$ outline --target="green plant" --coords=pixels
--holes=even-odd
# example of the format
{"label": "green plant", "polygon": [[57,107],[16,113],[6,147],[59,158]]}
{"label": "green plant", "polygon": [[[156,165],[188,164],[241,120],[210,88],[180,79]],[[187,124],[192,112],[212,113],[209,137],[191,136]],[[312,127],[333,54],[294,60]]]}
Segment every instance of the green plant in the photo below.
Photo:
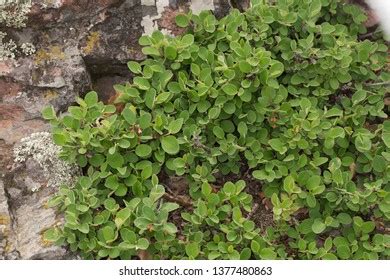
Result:
{"label": "green plant", "polygon": [[191,258],[214,259],[218,258],[227,259],[249,259],[251,255],[250,242],[254,237],[258,235],[260,230],[256,228],[255,223],[247,219],[243,216],[242,211],[250,212],[252,208],[251,204],[252,198],[249,194],[242,192],[246,186],[245,181],[241,180],[235,183],[229,182],[225,183],[221,190],[216,193],[212,193],[212,187],[207,183],[203,183],[201,187],[201,198],[198,199],[193,214],[187,213],[182,213],[183,219],[188,222],[182,234],[190,241],[185,247],[187,255]]}
{"label": "green plant", "polygon": [[[390,215],[389,172],[390,150],[390,125],[384,100],[389,76],[387,65],[387,47],[378,37],[376,41],[359,40],[358,36],[366,31],[361,23],[366,19],[362,11],[339,0],[289,0],[269,1],[254,0],[250,9],[243,13],[234,10],[218,21],[212,13],[180,15],[177,19],[178,26],[187,28],[187,34],[175,38],[164,36],[159,30],[138,40],[147,59],[141,62],[130,61],[127,66],[135,76],[132,82],[114,87],[121,94],[116,102],[126,104],[122,112],[116,111],[115,107],[98,102],[97,94],[92,92],[77,100],[78,106],[70,106],[68,115],[57,117],[53,108],[44,109],[43,116],[53,124],[53,139],[62,149],[62,159],[79,164],[86,171],[74,188],[66,185],[50,204],[59,206],[64,213],[66,222],[63,228],[50,229],[45,235],[48,240],[69,244],[88,258],[128,258],[139,253],[136,249],[147,250],[151,258],[174,259],[179,258],[240,259],[385,259],[390,255],[388,227]],[[252,198],[261,192],[273,203],[274,224],[262,232],[252,219]],[[177,175],[186,179],[191,203],[180,203],[181,219],[177,217],[178,205],[168,202],[162,186],[169,187],[164,178]],[[120,246],[127,239],[121,232],[123,227],[131,232],[132,240],[143,240],[141,246],[130,242],[130,247]],[[122,210],[126,217],[120,227],[115,222]],[[246,185],[256,181],[256,191],[250,194]],[[104,213],[100,223],[93,222]],[[106,231],[110,238],[105,238],[101,231]],[[111,203],[108,210],[105,204],[107,199]]]}

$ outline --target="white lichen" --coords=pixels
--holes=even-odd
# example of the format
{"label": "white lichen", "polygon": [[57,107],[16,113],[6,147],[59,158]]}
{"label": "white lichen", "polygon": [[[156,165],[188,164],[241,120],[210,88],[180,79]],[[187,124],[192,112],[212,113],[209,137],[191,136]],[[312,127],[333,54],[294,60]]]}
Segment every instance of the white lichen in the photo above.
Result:
{"label": "white lichen", "polygon": [[193,14],[198,14],[202,11],[207,10],[211,10],[212,12],[215,8],[213,1],[207,0],[191,0],[190,9],[192,10]]}
{"label": "white lichen", "polygon": [[8,27],[17,28],[21,28],[26,26],[26,22],[28,18],[27,15],[30,12],[31,8],[31,1],[23,1],[23,3],[20,2],[22,1],[14,1],[12,2],[8,1],[1,4],[0,5],[0,25],[3,24]]}
{"label": "white lichen", "polygon": [[6,33],[0,31],[0,61],[7,59],[11,59],[15,58],[15,53],[17,49],[17,46],[15,42],[11,39],[7,41],[5,40],[6,34]]}
{"label": "white lichen", "polygon": [[[16,29],[25,27],[31,7],[31,0],[12,0],[14,1],[6,0],[0,0],[0,27],[3,26]],[[7,40],[4,38],[8,35],[4,32],[0,32],[0,61],[7,59],[14,59],[18,53],[22,53],[26,55],[30,55],[35,53],[35,47],[30,43],[23,43],[19,48],[15,41],[11,39]]]}
{"label": "white lichen", "polygon": [[48,187],[57,187],[61,185],[73,186],[81,172],[77,165],[68,163],[59,158],[59,155],[61,151],[60,147],[54,144],[50,133],[46,132],[37,132],[39,133],[34,133],[29,136],[22,139],[19,144],[15,145],[14,150],[14,162],[18,164],[25,163],[28,159],[32,159],[37,162],[44,172],[45,176],[48,181]]}
{"label": "white lichen", "polygon": [[35,46],[31,43],[23,43],[20,47],[21,51],[26,55],[28,56],[33,54],[37,51],[36,50]]}
{"label": "white lichen", "polygon": [[[161,18],[163,12],[164,12],[165,8],[169,6],[169,0],[156,0],[155,4],[157,11],[157,15],[151,16],[153,15],[147,15],[142,18],[141,22],[141,26],[143,26],[144,30],[144,35],[151,35],[154,31],[159,29],[158,27],[157,20]],[[167,35],[171,35],[170,31],[162,28],[161,32]],[[145,5],[150,6],[151,3],[145,3]]]}

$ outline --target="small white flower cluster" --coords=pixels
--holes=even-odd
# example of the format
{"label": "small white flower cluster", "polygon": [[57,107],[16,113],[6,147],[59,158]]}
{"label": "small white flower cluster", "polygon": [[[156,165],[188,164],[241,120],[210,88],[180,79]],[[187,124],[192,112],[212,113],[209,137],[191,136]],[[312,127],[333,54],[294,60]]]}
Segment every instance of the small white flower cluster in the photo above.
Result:
{"label": "small white flower cluster", "polygon": [[48,181],[48,187],[57,187],[61,185],[73,186],[81,172],[77,165],[67,163],[58,157],[61,150],[60,146],[54,145],[50,132],[37,132],[39,133],[34,133],[27,137],[22,139],[19,144],[14,147],[14,159],[15,163],[24,163],[27,159],[31,158],[34,160],[43,168],[45,176]]}

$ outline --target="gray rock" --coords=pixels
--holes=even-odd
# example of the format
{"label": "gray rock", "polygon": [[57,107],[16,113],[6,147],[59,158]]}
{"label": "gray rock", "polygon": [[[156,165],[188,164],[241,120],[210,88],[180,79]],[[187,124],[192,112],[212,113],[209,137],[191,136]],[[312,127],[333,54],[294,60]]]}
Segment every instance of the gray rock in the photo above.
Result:
{"label": "gray rock", "polygon": [[[51,196],[59,189],[55,187],[48,187],[46,177],[40,164],[33,159],[29,159],[23,165],[19,166],[6,176],[5,190],[0,184],[0,199],[4,201],[4,196],[6,202],[1,202],[0,208],[5,218],[5,233],[2,243],[0,240],[0,255],[6,259],[14,258],[27,259],[65,259],[74,258],[74,255],[68,252],[66,248],[55,246],[44,241],[42,237],[45,230],[53,226],[61,223],[61,216],[58,216],[54,209],[46,207],[46,203]],[[2,189],[6,195],[1,194]],[[8,213],[2,209],[9,210]]]}
{"label": "gray rock", "polygon": [[0,259],[5,259],[6,257],[9,243],[8,238],[9,235],[11,230],[11,219],[8,207],[8,200],[6,196],[4,188],[4,184],[1,178],[0,179]]}

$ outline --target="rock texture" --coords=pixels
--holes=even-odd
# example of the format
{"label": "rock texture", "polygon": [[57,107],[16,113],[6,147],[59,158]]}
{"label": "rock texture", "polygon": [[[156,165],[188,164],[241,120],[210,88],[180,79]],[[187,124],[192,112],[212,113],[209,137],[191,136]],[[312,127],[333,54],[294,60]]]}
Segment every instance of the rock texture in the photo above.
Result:
{"label": "rock texture", "polygon": [[144,57],[137,42],[141,35],[159,28],[168,34],[175,35],[181,32],[174,23],[175,15],[191,8],[197,13],[205,9],[213,9],[216,15],[221,16],[230,8],[229,1],[219,0],[73,0],[33,0],[25,28],[16,29],[0,23],[0,32],[4,32],[20,46],[26,43],[35,45],[36,53],[29,55],[18,53],[15,59],[0,60],[0,259],[59,259],[75,257],[62,248],[42,243],[42,231],[61,221],[53,210],[44,207],[47,200],[57,189],[48,186],[43,167],[33,159],[29,159],[22,165],[14,165],[13,148],[23,138],[36,132],[48,131],[49,127],[40,116],[41,109],[50,104],[58,111],[63,111],[74,102],[75,98],[93,89],[100,93],[102,100],[106,101],[115,93],[111,85],[124,82],[131,78],[126,63],[130,60],[142,60]]}

